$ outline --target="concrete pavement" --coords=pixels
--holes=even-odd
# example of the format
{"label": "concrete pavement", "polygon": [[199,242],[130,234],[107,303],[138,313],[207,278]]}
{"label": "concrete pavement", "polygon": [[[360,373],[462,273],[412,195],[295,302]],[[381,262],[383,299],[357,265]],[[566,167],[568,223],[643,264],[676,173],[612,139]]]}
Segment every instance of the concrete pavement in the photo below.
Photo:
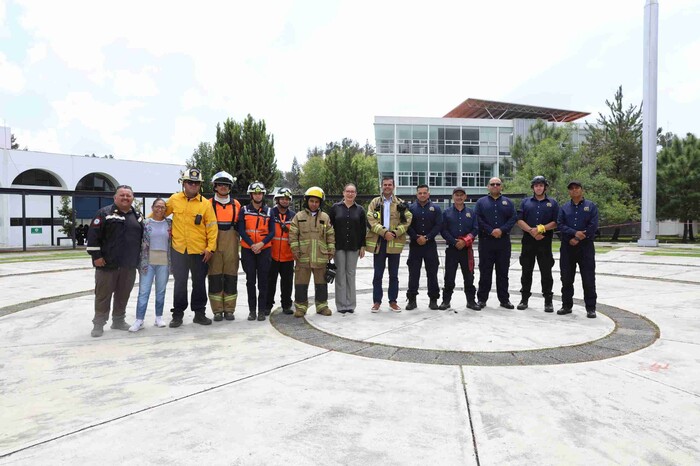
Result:
{"label": "concrete pavement", "polygon": [[[204,327],[192,324],[189,311],[181,329],[152,328],[153,304],[148,307],[147,328],[135,334],[107,329],[103,338],[90,338],[93,278],[87,259],[0,265],[0,450],[0,464],[436,464],[697,464],[700,460],[700,314],[700,259],[642,255],[647,250],[629,246],[598,256],[599,318],[586,320],[584,308],[576,304],[573,315],[544,314],[541,298],[533,298],[527,311],[498,309],[494,290],[487,308],[480,312],[468,311],[463,293],[456,291],[452,301],[456,311],[429,311],[425,292],[420,293],[416,311],[371,313],[372,255],[361,261],[358,273],[358,310],[352,315],[317,316],[297,320],[276,312],[271,322],[246,322],[244,277],[240,277],[237,320]],[[603,343],[613,334],[628,342],[643,334],[646,339],[640,348],[614,351]],[[517,305],[520,270],[514,253],[510,276],[511,300]],[[609,350],[605,359],[582,360],[580,354],[596,346]],[[528,362],[513,356],[521,353],[554,355],[546,363]],[[446,360],[447,356],[484,354],[480,365],[471,360]],[[399,354],[444,355],[407,363]],[[402,266],[400,305],[405,305],[406,268]],[[127,316],[133,319],[137,290],[133,291]],[[575,297],[583,297],[578,276]],[[172,300],[171,280],[165,305]],[[532,291],[540,291],[537,276]],[[503,366],[503,357],[515,362]]]}

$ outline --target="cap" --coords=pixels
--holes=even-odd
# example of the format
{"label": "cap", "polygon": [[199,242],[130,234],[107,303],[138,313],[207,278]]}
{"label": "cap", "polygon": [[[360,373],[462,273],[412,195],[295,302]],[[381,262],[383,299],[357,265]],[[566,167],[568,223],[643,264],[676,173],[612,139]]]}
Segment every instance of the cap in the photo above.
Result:
{"label": "cap", "polygon": [[567,186],[567,189],[569,189],[573,186],[571,185],[576,185],[582,188],[583,188],[583,186],[581,182],[577,180],[573,180],[569,182]]}
{"label": "cap", "polygon": [[457,192],[463,192],[461,193],[466,194],[466,192],[464,188],[460,187],[457,187],[453,189],[453,194]]}

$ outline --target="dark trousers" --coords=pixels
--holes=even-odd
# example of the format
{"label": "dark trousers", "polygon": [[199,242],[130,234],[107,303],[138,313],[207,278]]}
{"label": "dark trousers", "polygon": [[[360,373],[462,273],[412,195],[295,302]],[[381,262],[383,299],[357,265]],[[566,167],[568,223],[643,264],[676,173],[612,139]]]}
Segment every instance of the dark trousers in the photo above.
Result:
{"label": "dark trousers", "polygon": [[400,254],[386,254],[387,243],[384,239],[380,239],[380,250],[374,255],[373,264],[374,268],[373,287],[373,303],[382,303],[383,294],[382,283],[387,261],[388,259],[389,279],[389,285],[388,294],[390,303],[396,303],[398,298],[399,285],[398,272],[400,260]]}
{"label": "dark trousers", "polygon": [[195,312],[205,312],[208,299],[206,289],[206,281],[208,269],[208,265],[202,261],[204,255],[198,254],[188,254],[186,250],[184,255],[171,248],[171,262],[172,274],[174,278],[174,290],[173,307],[171,311],[174,317],[182,317],[188,306],[188,295],[187,291],[188,275],[191,275],[192,289],[190,300],[191,309]]}
{"label": "dark trousers", "polygon": [[279,262],[271,259],[268,282],[267,303],[267,309],[272,310],[274,303],[274,299],[276,292],[277,277],[280,276],[280,295],[281,305],[283,309],[291,309],[292,303],[292,294],[294,270],[294,261]]}
{"label": "dark trousers", "polygon": [[112,320],[124,320],[126,307],[130,294],[135,282],[136,268],[121,267],[116,269],[107,269],[103,267],[95,268],[95,311],[93,323],[99,325],[103,325],[109,320],[110,304],[113,299],[112,314]]}
{"label": "dark trousers", "polygon": [[468,302],[475,302],[476,289],[474,285],[474,275],[469,268],[469,258],[467,248],[459,250],[451,246],[447,248],[445,255],[445,273],[444,278],[443,301],[450,302],[455,286],[455,279],[458,266],[461,270],[464,282],[464,289]]}
{"label": "dark trousers", "polygon": [[[246,282],[249,310],[251,312],[256,310],[256,303],[258,311],[264,311],[267,305],[268,293],[268,278],[271,261],[271,252],[270,248],[263,249],[259,254],[255,254],[250,248],[242,248],[241,253],[241,259],[244,271],[246,275]],[[256,298],[256,280],[257,282],[257,290],[260,298]]]}
{"label": "dark trousers", "polygon": [[560,266],[562,286],[562,303],[564,308],[571,308],[573,305],[574,283],[577,265],[580,267],[581,277],[583,285],[585,306],[587,310],[595,310],[597,297],[595,282],[595,252],[594,243],[589,240],[585,240],[576,246],[572,246],[562,241],[560,252]]}
{"label": "dark trousers", "polygon": [[540,241],[536,240],[526,233],[522,240],[522,248],[519,260],[522,268],[521,283],[521,295],[523,300],[527,300],[531,295],[531,289],[535,262],[537,262],[540,272],[542,293],[546,301],[551,302],[553,294],[552,290],[553,284],[552,268],[554,264],[554,260],[552,252],[552,237],[546,237]]}
{"label": "dark trousers", "polygon": [[487,302],[492,285],[492,277],[494,266],[496,270],[496,282],[497,294],[499,302],[505,302],[509,301],[508,283],[508,273],[511,256],[511,249],[510,238],[507,234],[499,238],[494,238],[490,236],[480,236],[478,249],[479,253],[479,268],[480,276],[477,295],[479,302]]}
{"label": "dark trousers", "polygon": [[440,298],[438,279],[439,260],[436,243],[433,241],[422,246],[412,243],[409,248],[409,254],[407,264],[409,271],[409,275],[407,295],[409,299],[415,298],[418,294],[419,284],[422,264],[425,263],[429,299],[436,299]]}

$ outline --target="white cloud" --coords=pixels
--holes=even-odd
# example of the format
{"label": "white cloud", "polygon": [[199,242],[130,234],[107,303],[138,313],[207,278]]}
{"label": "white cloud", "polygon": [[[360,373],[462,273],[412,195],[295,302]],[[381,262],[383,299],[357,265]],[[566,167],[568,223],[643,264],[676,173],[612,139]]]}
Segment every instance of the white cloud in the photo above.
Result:
{"label": "white cloud", "polygon": [[45,59],[48,55],[48,51],[46,43],[41,42],[35,44],[27,50],[27,65],[33,65]]}
{"label": "white cloud", "polygon": [[19,93],[25,89],[26,80],[22,68],[16,64],[8,60],[6,56],[0,51],[0,89],[12,93]]}
{"label": "white cloud", "polygon": [[32,150],[53,153],[65,153],[59,133],[56,129],[52,128],[38,129],[30,129],[22,127],[13,127],[12,132],[14,133],[21,148],[27,147]]}
{"label": "white cloud", "polygon": [[158,95],[158,86],[151,75],[156,71],[155,67],[148,67],[137,72],[132,72],[128,70],[118,70],[113,73],[114,77],[114,87],[116,95],[123,97],[148,97]]}

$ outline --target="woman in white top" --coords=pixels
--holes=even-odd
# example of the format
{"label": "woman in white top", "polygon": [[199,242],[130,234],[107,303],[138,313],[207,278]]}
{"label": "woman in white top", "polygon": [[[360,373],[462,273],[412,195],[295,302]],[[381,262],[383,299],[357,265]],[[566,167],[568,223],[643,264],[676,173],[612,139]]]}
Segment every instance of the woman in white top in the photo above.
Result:
{"label": "woman in white top", "polygon": [[156,293],[155,304],[156,310],[155,327],[166,327],[162,317],[166,288],[170,272],[170,259],[172,223],[170,218],[165,218],[166,204],[163,199],[159,198],[152,203],[152,217],[145,220],[139,267],[139,293],[136,314],[136,320],[128,331],[135,332],[144,327],[144,319],[154,278],[156,285]]}

